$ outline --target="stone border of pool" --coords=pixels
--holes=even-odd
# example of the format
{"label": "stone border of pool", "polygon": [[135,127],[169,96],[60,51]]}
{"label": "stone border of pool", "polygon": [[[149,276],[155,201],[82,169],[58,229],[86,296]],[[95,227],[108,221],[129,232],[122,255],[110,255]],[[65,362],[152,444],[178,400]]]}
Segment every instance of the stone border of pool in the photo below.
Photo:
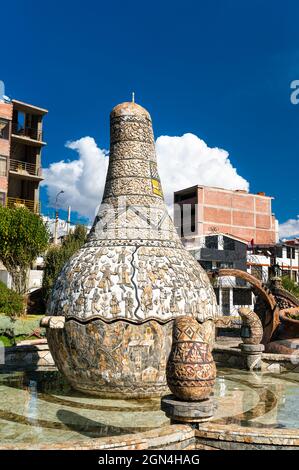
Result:
{"label": "stone border of pool", "polygon": [[225,425],[210,423],[203,423],[195,432],[196,439],[199,445],[204,445],[221,450],[299,450],[299,430],[295,429],[286,429],[276,428],[268,429],[262,428],[242,427],[233,424]]}
{"label": "stone border of pool", "polygon": [[[238,347],[229,345],[220,345],[216,343],[213,349],[213,356],[216,363],[221,366],[246,370],[246,359],[243,352]],[[294,356],[282,354],[262,353],[261,358],[261,372],[273,372],[278,373],[286,371],[299,372],[299,363],[294,360]]]}
{"label": "stone border of pool", "polygon": [[[0,450],[91,450],[146,450],[148,449],[191,450],[196,448],[196,441],[194,429],[186,425],[167,425],[162,428],[144,432],[142,433],[91,439],[84,441],[84,439],[73,441],[68,441],[63,443],[47,444],[37,444],[33,446],[27,443],[18,443],[14,444],[0,445]],[[203,444],[200,448],[206,449],[209,447]]]}
{"label": "stone border of pool", "polygon": [[[5,347],[4,364],[0,364],[0,371],[37,369],[40,368],[51,368],[56,369],[56,367],[48,347],[47,341],[44,339],[24,342],[14,347]],[[222,366],[242,369],[246,370],[246,364],[244,354],[239,348],[230,344],[226,345],[216,343],[213,350],[213,356],[216,363]],[[278,373],[285,371],[299,372],[299,364],[292,362],[292,355],[262,353],[261,366],[261,370]]]}
{"label": "stone border of pool", "polygon": [[289,429],[259,429],[247,427],[241,427],[237,425],[222,425],[211,422],[201,424],[197,430],[187,425],[168,425],[160,429],[153,430],[142,433],[91,439],[87,441],[80,440],[49,444],[44,443],[33,445],[26,443],[20,443],[0,445],[0,450],[96,450],[100,451],[109,450],[181,450],[185,451],[190,450],[299,450],[299,430]]}
{"label": "stone border of pool", "polygon": [[56,368],[55,364],[49,349],[46,338],[37,340],[25,341],[13,347],[4,347],[4,364],[0,364],[0,371],[19,370],[26,370],[30,369],[32,370],[45,367]]}

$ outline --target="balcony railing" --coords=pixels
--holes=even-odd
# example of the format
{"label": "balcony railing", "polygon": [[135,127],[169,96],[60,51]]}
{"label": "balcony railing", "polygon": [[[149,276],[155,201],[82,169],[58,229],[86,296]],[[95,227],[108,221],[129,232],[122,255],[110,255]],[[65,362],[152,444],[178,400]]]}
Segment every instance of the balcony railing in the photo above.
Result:
{"label": "balcony railing", "polygon": [[40,211],[40,206],[39,201],[29,200],[19,198],[9,197],[6,200],[6,206],[10,208],[25,207],[29,209],[31,211],[38,214]]}
{"label": "balcony railing", "polygon": [[41,168],[34,164],[22,161],[11,159],[10,160],[10,170],[16,172],[20,174],[37,176],[41,176]]}
{"label": "balcony railing", "polygon": [[37,128],[25,127],[22,126],[18,123],[13,123],[12,126],[12,132],[13,134],[22,136],[39,141],[42,141],[43,137],[42,131],[38,130]]}

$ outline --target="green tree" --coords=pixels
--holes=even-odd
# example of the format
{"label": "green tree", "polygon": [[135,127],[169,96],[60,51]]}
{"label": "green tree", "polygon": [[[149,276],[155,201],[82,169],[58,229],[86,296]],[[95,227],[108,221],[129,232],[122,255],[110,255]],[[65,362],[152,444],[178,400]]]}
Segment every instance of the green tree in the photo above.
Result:
{"label": "green tree", "polygon": [[43,284],[43,295],[45,303],[47,302],[53,286],[58,276],[64,265],[68,260],[86,241],[87,231],[86,227],[82,225],[78,225],[73,232],[66,236],[60,246],[52,246],[49,248],[45,257]]}
{"label": "green tree", "polygon": [[0,281],[0,315],[3,314],[13,318],[21,316],[24,311],[24,305],[23,298],[21,295],[6,287],[6,285]]}
{"label": "green tree", "polygon": [[0,259],[5,267],[12,277],[13,287],[16,292],[23,295],[27,292],[28,280],[28,273],[31,265],[38,255],[42,254],[48,246],[49,234],[47,229],[41,218],[27,209],[22,207],[13,209],[0,206]]}

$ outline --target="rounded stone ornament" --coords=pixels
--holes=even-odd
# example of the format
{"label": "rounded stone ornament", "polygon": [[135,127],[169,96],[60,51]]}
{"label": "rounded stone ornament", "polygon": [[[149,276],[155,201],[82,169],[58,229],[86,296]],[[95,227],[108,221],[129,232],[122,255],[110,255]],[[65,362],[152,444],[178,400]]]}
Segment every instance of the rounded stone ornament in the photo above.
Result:
{"label": "rounded stone ornament", "polygon": [[173,327],[173,339],[172,348],[168,359],[166,372],[167,382],[170,389],[176,398],[185,401],[198,401],[207,399],[212,393],[216,377],[216,367],[210,349],[209,344],[204,341],[201,330],[201,325],[192,317],[183,316],[175,319]]}
{"label": "rounded stone ornament", "polygon": [[242,319],[241,337],[244,344],[251,345],[259,345],[262,339],[263,335],[263,327],[261,321],[256,313],[249,308],[242,307],[237,311]]}

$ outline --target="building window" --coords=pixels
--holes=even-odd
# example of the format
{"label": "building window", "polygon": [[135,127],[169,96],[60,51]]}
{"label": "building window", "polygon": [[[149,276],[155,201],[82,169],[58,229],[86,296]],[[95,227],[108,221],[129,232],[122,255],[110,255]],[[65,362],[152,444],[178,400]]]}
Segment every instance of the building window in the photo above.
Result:
{"label": "building window", "polygon": [[226,250],[234,251],[235,249],[235,240],[232,239],[224,236],[223,239],[223,249]]}
{"label": "building window", "polygon": [[233,262],[216,262],[216,265],[217,269],[232,269],[233,267]]}
{"label": "building window", "polygon": [[0,205],[5,206],[5,194],[4,192],[0,192]]}
{"label": "building window", "polygon": [[0,138],[8,140],[9,138],[9,121],[5,119],[1,118],[0,119]]}
{"label": "building window", "polygon": [[212,269],[212,261],[210,261],[200,260],[199,262],[202,267],[207,271],[213,270]]}
{"label": "building window", "polygon": [[275,253],[276,257],[281,258],[283,257],[283,253],[282,246],[276,246],[276,248]]}
{"label": "building window", "polygon": [[242,306],[247,305],[251,305],[252,303],[252,294],[250,289],[234,288],[233,291],[233,304],[236,305],[240,305]]}
{"label": "building window", "polygon": [[205,238],[205,242],[206,248],[211,249],[218,249],[218,236],[208,236]]}
{"label": "building window", "polygon": [[287,249],[287,258],[292,259],[290,258],[295,259],[295,248],[291,247],[288,246]]}
{"label": "building window", "polygon": [[0,156],[0,176],[6,176],[7,174],[7,161],[6,157],[4,157]]}

